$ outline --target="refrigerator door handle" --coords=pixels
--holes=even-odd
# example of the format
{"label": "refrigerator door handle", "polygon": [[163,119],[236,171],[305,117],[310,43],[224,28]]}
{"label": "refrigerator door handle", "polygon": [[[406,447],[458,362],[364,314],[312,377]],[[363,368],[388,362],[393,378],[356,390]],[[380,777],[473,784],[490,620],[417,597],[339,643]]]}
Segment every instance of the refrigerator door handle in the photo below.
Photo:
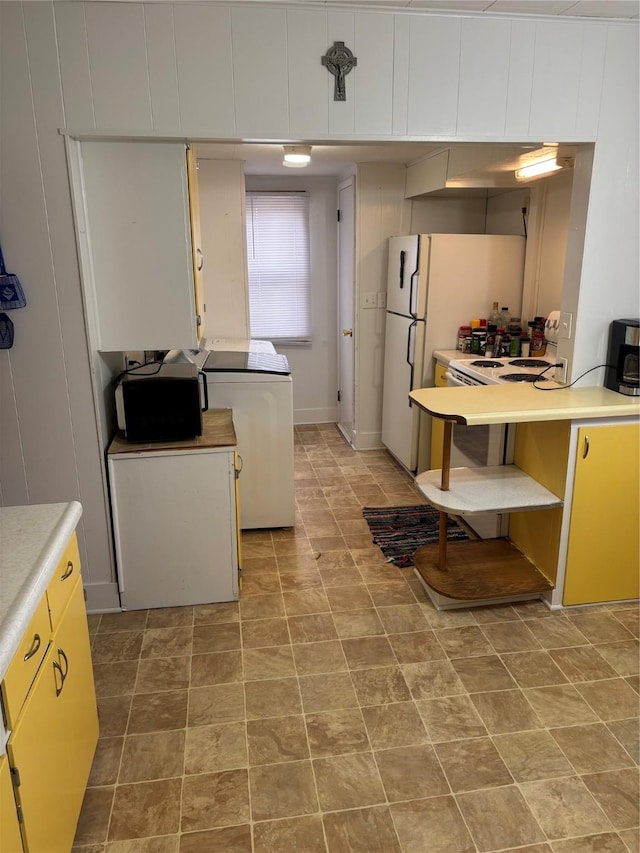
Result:
{"label": "refrigerator door handle", "polygon": [[[409,391],[413,390],[415,362],[415,333],[414,336],[414,350],[412,354],[411,342],[412,338],[412,330],[415,330],[418,321],[414,320],[409,326],[407,337],[407,344],[406,361],[410,368],[410,386]],[[408,404],[411,408],[411,400],[409,400]]]}
{"label": "refrigerator door handle", "polygon": [[403,249],[400,253],[400,277],[399,284],[401,290],[404,286],[404,270],[406,257],[406,253]]}

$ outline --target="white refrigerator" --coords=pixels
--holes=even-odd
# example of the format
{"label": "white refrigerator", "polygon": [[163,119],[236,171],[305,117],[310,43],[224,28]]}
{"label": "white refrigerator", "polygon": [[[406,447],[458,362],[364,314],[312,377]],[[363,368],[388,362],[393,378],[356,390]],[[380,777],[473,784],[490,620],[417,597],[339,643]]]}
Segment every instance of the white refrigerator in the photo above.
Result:
{"label": "white refrigerator", "polygon": [[456,349],[458,327],[475,318],[487,317],[494,301],[509,308],[510,314],[519,316],[521,311],[525,247],[525,238],[517,236],[459,234],[429,234],[389,238],[382,425],[382,442],[408,471],[415,473],[428,467],[430,444],[431,419],[409,403],[408,393],[415,388],[433,386],[433,350]]}

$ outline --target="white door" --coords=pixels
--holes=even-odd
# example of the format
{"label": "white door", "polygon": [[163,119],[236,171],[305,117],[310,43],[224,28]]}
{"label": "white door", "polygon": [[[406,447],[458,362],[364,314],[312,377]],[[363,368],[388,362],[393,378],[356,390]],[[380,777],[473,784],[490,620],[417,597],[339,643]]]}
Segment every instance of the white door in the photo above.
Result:
{"label": "white door", "polygon": [[397,459],[410,471],[416,471],[418,462],[418,446],[420,419],[418,408],[410,405],[409,391],[422,385],[422,366],[424,346],[424,321],[415,320],[393,313],[387,312],[386,320],[382,428],[382,442]]}
{"label": "white door", "polygon": [[338,407],[338,427],[349,442],[353,444],[355,432],[355,384],[354,361],[355,344],[354,311],[355,269],[355,194],[354,179],[350,178],[338,186],[338,209],[340,213],[338,224]]}

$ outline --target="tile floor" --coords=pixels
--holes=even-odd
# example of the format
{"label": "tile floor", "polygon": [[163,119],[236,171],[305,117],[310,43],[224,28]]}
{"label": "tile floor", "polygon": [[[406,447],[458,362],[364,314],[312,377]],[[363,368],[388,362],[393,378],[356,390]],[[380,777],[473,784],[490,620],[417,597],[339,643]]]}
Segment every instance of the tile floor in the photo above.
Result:
{"label": "tile floor", "polygon": [[294,529],[253,532],[243,535],[243,592],[239,603],[132,612],[90,617],[101,735],[73,849],[89,853],[309,853],[353,851],[391,853],[470,853],[518,849],[523,853],[638,853],[638,606],[614,605],[551,614],[541,602],[441,613],[432,607],[412,573],[385,563],[362,518],[361,506],[421,503],[410,480],[384,452],[353,453],[332,425],[296,427],[297,521]]}

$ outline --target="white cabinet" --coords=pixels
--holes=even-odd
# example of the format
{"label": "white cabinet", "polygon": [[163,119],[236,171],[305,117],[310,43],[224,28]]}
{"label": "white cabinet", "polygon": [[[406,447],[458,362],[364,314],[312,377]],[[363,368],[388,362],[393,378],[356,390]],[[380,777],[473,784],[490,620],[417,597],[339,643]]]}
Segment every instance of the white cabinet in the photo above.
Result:
{"label": "white cabinet", "polygon": [[188,442],[176,442],[154,449],[148,444],[139,450],[118,438],[111,446],[108,455],[108,465],[118,578],[122,605],[125,610],[188,605],[236,600],[238,596],[238,543],[236,484],[236,454],[234,445],[201,447],[204,437],[194,440],[195,447],[185,447]]}
{"label": "white cabinet", "polygon": [[102,141],[81,142],[81,176],[73,184],[82,263],[88,324],[93,347],[101,351],[156,350],[197,347],[198,311],[194,289],[192,239],[185,145],[181,143]]}

